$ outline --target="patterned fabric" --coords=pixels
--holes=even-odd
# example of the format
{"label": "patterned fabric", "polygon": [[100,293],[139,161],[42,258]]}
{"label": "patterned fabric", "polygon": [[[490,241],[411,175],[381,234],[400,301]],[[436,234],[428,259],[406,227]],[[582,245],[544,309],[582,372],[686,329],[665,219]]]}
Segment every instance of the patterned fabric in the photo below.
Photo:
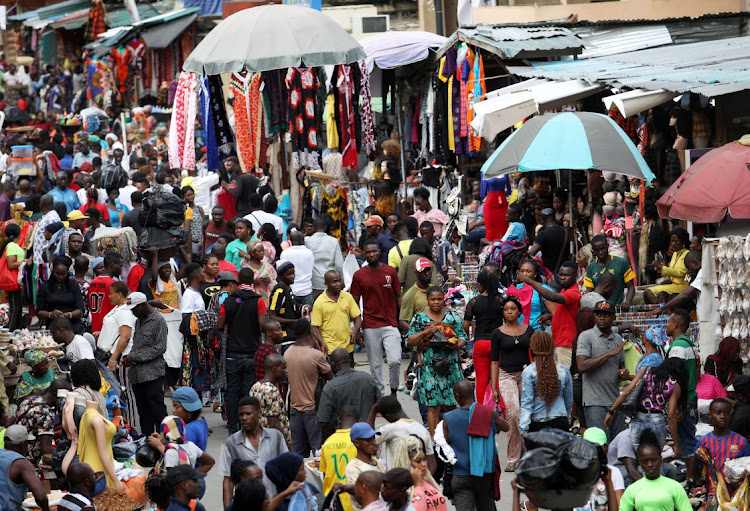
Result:
{"label": "patterned fabric", "polygon": [[[235,144],[224,106],[224,102],[221,79],[219,76],[208,76],[208,86],[210,106],[210,113],[216,141],[219,161],[231,156],[236,156]],[[227,211],[227,218],[234,218],[234,216],[229,215],[229,211]]]}
{"label": "patterned fabric", "polygon": [[280,69],[263,73],[264,88],[263,93],[267,107],[266,112],[267,125],[269,133],[278,133],[284,130],[287,124],[286,109],[287,96],[286,95],[286,88],[283,82]]}
{"label": "patterned fabric", "polygon": [[[221,390],[226,390],[226,329],[214,329],[211,335],[215,337],[212,341],[213,346],[219,346],[215,350],[214,360],[216,365],[215,368],[216,373],[213,383],[214,388]],[[218,317],[222,305],[230,293],[226,291],[218,291],[212,298],[206,310],[213,311]]]}
{"label": "patterned fabric", "polygon": [[322,192],[320,212],[329,214],[333,219],[334,223],[330,235],[338,240],[342,251],[347,252],[347,245],[346,234],[348,227],[348,205],[345,188],[324,187]]}
{"label": "patterned fabric", "polygon": [[188,169],[195,169],[195,140],[194,133],[197,108],[198,77],[194,73],[183,71],[179,77],[173,105],[169,134],[169,144],[168,153],[170,166]]}
{"label": "patterned fabric", "polygon": [[53,414],[51,409],[42,396],[34,395],[23,400],[18,406],[16,414],[16,424],[20,424],[26,428],[28,432],[36,436],[43,434],[53,434],[54,430],[53,418]]}
{"label": "patterned fabric", "polygon": [[638,374],[643,368],[650,367],[655,367],[659,365],[663,362],[663,358],[660,354],[656,353],[652,353],[641,358],[636,366],[634,374]]}
{"label": "patterned fabric", "polygon": [[182,385],[193,387],[196,392],[202,392],[215,389],[212,383],[216,378],[216,355],[220,349],[217,336],[211,335],[219,314],[213,310],[199,310],[189,314],[189,331],[185,329],[184,318],[180,330],[186,338],[183,346]]}
{"label": "patterned fabric", "polygon": [[259,381],[253,385],[250,391],[250,396],[257,398],[261,405],[260,409],[261,415],[260,423],[262,427],[269,428],[268,418],[273,417],[278,417],[286,443],[290,449],[292,445],[291,440],[290,422],[286,412],[283,398],[277,386],[269,382],[263,382]]}
{"label": "patterned fabric", "polygon": [[374,131],[374,125],[371,94],[369,77],[369,73],[364,61],[360,61],[359,65],[361,72],[361,86],[362,108],[362,120],[364,135],[364,141],[365,151],[369,159],[374,159],[377,155],[377,149]]}
{"label": "patterned fabric", "polygon": [[26,351],[23,356],[24,360],[29,366],[33,367],[44,361],[46,359],[46,355],[41,349],[33,348]]}
{"label": "patterned fabric", "polygon": [[241,263],[241,268],[250,267],[253,271],[256,279],[263,277],[268,277],[270,281],[269,285],[261,284],[257,284],[253,286],[253,291],[261,296],[268,308],[270,298],[271,290],[275,287],[277,275],[275,269],[269,263],[264,260],[261,263],[261,267],[257,269],[251,267],[247,261],[243,259]]}
{"label": "patterned fabric", "polygon": [[85,31],[84,38],[91,41],[95,40],[99,35],[107,30],[105,19],[106,11],[102,0],[95,0],[89,12],[89,20]]}
{"label": "patterned fabric", "polygon": [[43,265],[44,261],[43,254],[48,245],[48,241],[44,237],[45,228],[50,224],[61,221],[57,211],[52,210],[43,216],[39,221],[34,234],[33,249],[33,262],[37,265]]}
{"label": "patterned fabric", "polygon": [[234,93],[235,134],[239,150],[238,155],[245,169],[256,169],[258,165],[263,129],[263,102],[260,95],[261,73],[232,73],[230,87]]}
{"label": "patterned fabric", "polygon": [[469,152],[473,153],[481,150],[482,140],[479,132],[469,125],[475,116],[473,104],[485,100],[486,89],[484,68],[481,54],[477,53],[473,61],[472,71],[469,76],[469,93],[467,101],[470,105],[467,114],[467,121],[469,128]]}
{"label": "patterned fabric", "polygon": [[[429,406],[437,406],[441,404],[448,406],[456,406],[456,401],[453,395],[453,387],[456,382],[463,378],[456,350],[428,347],[421,352],[422,364],[417,391],[419,401]],[[407,337],[421,332],[430,324],[435,323],[424,312],[420,312],[412,319]],[[447,311],[442,323],[452,327],[459,339],[467,339],[466,334],[459,316]],[[447,356],[451,364],[450,371],[447,376],[439,376],[435,371],[433,365],[437,360]]]}
{"label": "patterned fabric", "polygon": [[318,78],[313,68],[289,68],[285,80],[286,86],[289,96],[287,115],[292,144],[294,169],[298,170],[303,167],[320,168],[320,157],[318,137],[318,128],[316,114],[316,97],[319,86]]}
{"label": "patterned fabric", "polygon": [[160,428],[160,432],[167,441],[181,442],[185,442],[185,429],[186,427],[184,422],[179,416],[167,416],[162,421]]}
{"label": "patterned fabric", "polygon": [[254,381],[258,382],[265,377],[265,361],[268,356],[272,354],[278,354],[278,349],[271,345],[263,342],[258,348],[255,353],[253,361],[254,375]]}
{"label": "patterned fabric", "polygon": [[640,399],[640,407],[648,411],[655,411],[663,413],[665,412],[670,397],[677,382],[674,378],[670,377],[657,388],[655,384],[652,372],[649,369],[644,376],[645,382]]}

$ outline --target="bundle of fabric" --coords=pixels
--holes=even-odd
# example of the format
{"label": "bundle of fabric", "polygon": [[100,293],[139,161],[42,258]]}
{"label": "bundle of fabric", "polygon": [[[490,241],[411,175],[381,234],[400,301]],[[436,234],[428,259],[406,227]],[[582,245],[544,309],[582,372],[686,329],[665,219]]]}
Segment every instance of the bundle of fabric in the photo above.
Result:
{"label": "bundle of fabric", "polygon": [[135,232],[131,227],[118,228],[114,227],[107,227],[101,226],[95,233],[91,240],[92,245],[93,256],[102,256],[106,253],[113,252],[120,254],[125,261],[131,262],[136,260],[136,249],[138,242]]}

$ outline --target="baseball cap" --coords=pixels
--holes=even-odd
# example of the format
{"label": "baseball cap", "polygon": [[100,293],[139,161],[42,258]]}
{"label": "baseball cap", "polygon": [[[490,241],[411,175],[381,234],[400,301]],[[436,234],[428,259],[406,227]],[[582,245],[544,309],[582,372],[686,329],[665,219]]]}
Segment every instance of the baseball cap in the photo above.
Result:
{"label": "baseball cap", "polygon": [[368,423],[364,422],[358,422],[351,427],[350,433],[350,437],[352,442],[358,439],[368,439],[381,434],[372,428]]}
{"label": "baseball cap", "polygon": [[34,436],[28,433],[25,427],[21,425],[16,424],[9,427],[5,430],[4,443],[10,445],[16,445],[21,444],[26,441],[31,441],[36,440]]}
{"label": "baseball cap", "polygon": [[196,471],[191,465],[178,465],[168,470],[166,477],[166,482],[169,487],[175,486],[180,483],[187,480],[194,479],[196,480],[205,478],[207,474]]}
{"label": "baseball cap", "polygon": [[616,314],[615,307],[610,303],[606,301],[601,301],[596,303],[594,307],[594,314],[602,312],[612,314]]}
{"label": "baseball cap", "polygon": [[138,305],[147,302],[147,298],[145,294],[138,292],[134,292],[128,295],[126,306],[129,310],[133,309]]}
{"label": "baseball cap", "polygon": [[172,401],[180,403],[187,411],[191,412],[202,409],[202,403],[196,391],[190,387],[183,386],[177,389],[173,392]]}
{"label": "baseball cap", "polygon": [[583,435],[583,439],[588,441],[596,445],[602,446],[607,444],[607,437],[605,432],[601,428],[595,427],[587,428]]}
{"label": "baseball cap", "polygon": [[217,276],[219,281],[234,282],[238,282],[237,278],[232,272],[228,271],[220,271]]}
{"label": "baseball cap", "polygon": [[726,390],[730,392],[738,392],[744,395],[750,395],[750,376],[744,375],[739,375],[734,378],[732,383]]}
{"label": "baseball cap", "polygon": [[73,210],[67,215],[67,219],[68,221],[72,221],[84,219],[89,218],[89,217],[85,215],[79,210]]}
{"label": "baseball cap", "polygon": [[363,222],[364,227],[365,226],[371,226],[375,225],[380,226],[382,227],[384,224],[383,220],[380,216],[376,215],[373,215]]}
{"label": "baseball cap", "polygon": [[414,480],[409,470],[405,468],[400,467],[394,468],[386,472],[383,477],[383,481],[394,485],[402,489],[407,489],[414,485]]}
{"label": "baseball cap", "polygon": [[415,263],[415,269],[417,272],[421,272],[426,269],[428,268],[432,268],[433,267],[432,263],[429,259],[425,258],[419,258]]}

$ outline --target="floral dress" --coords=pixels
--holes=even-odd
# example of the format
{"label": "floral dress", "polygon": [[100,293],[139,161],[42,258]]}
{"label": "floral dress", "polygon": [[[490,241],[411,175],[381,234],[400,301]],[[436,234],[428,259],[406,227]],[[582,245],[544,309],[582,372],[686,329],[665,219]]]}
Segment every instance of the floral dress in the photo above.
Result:
{"label": "floral dress", "polygon": [[275,269],[267,261],[263,260],[260,268],[256,270],[250,266],[250,265],[244,258],[241,263],[242,268],[248,267],[252,269],[256,279],[263,277],[269,277],[271,282],[267,285],[254,285],[252,290],[261,296],[268,308],[271,292],[276,285],[277,280],[277,275]]}
{"label": "floral dress", "polygon": [[[419,401],[429,406],[437,406],[441,405],[453,406],[457,404],[453,394],[453,386],[463,377],[456,350],[440,348],[433,348],[428,346],[421,351],[422,364],[417,391]],[[416,314],[412,319],[407,337],[420,333],[431,324],[444,325],[452,329],[459,340],[467,338],[460,316],[452,310],[446,310],[445,315],[442,322],[435,322],[423,312]],[[451,363],[451,368],[446,376],[439,376],[434,369],[433,364],[444,357],[448,357]]]}

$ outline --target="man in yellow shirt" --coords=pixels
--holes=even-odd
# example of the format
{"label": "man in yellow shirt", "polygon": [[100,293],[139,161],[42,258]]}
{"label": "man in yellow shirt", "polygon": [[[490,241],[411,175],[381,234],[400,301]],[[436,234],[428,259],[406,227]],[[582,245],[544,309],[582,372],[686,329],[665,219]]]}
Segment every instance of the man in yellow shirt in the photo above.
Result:
{"label": "man in yellow shirt", "polygon": [[[345,472],[348,462],[357,456],[357,451],[350,437],[351,427],[360,420],[359,413],[355,407],[347,406],[342,409],[339,416],[340,426],[324,443],[321,449],[320,463],[319,470],[324,473],[323,494],[327,496],[336,482],[346,485],[346,479]],[[339,495],[340,501],[345,511],[352,511],[351,495],[343,490]]]}
{"label": "man in yellow shirt", "polygon": [[[338,348],[345,348],[349,354],[353,366],[353,358],[354,344],[358,337],[361,324],[361,315],[359,307],[350,293],[343,291],[344,284],[340,275],[337,271],[328,271],[324,276],[324,281],[327,289],[314,301],[311,319],[313,337],[318,340],[326,354]],[[354,324],[353,329],[349,324],[353,320]]]}
{"label": "man in yellow shirt", "polygon": [[407,225],[399,221],[393,228],[392,231],[395,238],[399,240],[397,245],[395,247],[391,248],[388,254],[388,264],[398,270],[402,259],[408,255],[411,247],[412,240],[409,236]]}

